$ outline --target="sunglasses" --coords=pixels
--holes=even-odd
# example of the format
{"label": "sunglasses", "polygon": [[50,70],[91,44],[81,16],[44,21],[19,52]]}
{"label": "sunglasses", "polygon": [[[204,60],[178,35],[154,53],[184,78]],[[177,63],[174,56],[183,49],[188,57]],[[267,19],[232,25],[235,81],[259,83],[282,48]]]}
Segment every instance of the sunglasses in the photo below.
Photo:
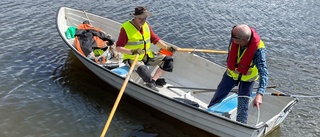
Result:
{"label": "sunglasses", "polygon": [[237,37],[232,34],[231,33],[231,37],[234,39],[240,40],[242,38]]}

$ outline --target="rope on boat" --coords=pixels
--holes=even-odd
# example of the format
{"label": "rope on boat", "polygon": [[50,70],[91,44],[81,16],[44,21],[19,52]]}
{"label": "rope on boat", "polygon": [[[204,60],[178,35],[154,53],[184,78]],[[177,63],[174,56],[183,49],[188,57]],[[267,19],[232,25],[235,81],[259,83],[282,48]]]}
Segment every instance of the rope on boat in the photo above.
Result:
{"label": "rope on boat", "polygon": [[[260,110],[256,109],[258,110],[258,112],[256,120],[256,125],[259,123],[260,119]],[[252,98],[247,96],[239,96],[237,97],[242,97],[249,98],[249,102],[253,101],[252,100]]]}
{"label": "rope on boat", "polygon": [[83,9],[84,14],[85,12],[86,17],[88,20],[91,25],[92,23],[87,14]]}

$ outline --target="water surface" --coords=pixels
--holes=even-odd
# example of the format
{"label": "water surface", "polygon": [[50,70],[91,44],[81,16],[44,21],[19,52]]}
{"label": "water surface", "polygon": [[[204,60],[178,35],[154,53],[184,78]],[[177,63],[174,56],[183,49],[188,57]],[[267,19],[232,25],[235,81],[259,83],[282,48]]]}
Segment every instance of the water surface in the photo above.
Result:
{"label": "water surface", "polygon": [[[164,40],[181,47],[227,50],[231,27],[236,24],[244,23],[254,27],[264,41],[267,48],[267,58],[269,73],[269,85],[276,85],[278,89],[292,95],[320,95],[319,49],[320,11],[320,1],[314,0],[303,1],[295,0],[276,1],[272,0],[254,1],[218,1],[194,0],[186,1],[178,0],[156,1],[124,1],[116,0],[112,1],[90,0],[79,1],[71,0],[67,1],[61,0],[52,1],[46,0],[31,1],[3,0],[0,3],[1,20],[0,25],[0,64],[2,68],[0,72],[0,137],[42,137],[87,137],[100,135],[119,91],[106,84],[86,68],[71,52],[58,34],[55,24],[56,13],[61,5],[82,10],[122,22],[132,18],[129,14],[138,5],[147,5],[154,16],[148,19],[156,33]],[[108,131],[108,136],[172,137],[213,136],[208,133],[178,121],[127,96],[124,95],[118,108]],[[315,137],[320,136],[319,118],[320,114],[319,103],[319,98],[302,98],[287,118],[270,136],[302,136]],[[223,65],[225,64],[226,55],[219,55],[198,53],[203,57]]]}

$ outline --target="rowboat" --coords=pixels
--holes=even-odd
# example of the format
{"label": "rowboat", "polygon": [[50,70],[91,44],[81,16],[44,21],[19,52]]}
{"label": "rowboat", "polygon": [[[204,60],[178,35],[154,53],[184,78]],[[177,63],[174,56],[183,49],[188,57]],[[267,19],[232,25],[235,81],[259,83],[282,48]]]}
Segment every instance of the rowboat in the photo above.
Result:
{"label": "rowboat", "polygon": [[[165,79],[166,83],[163,87],[158,87],[159,91],[155,91],[147,87],[140,77],[133,71],[124,93],[139,101],[144,103],[166,114],[186,123],[215,135],[227,137],[229,136],[254,137],[265,136],[280,125],[291,111],[294,105],[298,102],[297,98],[290,96],[274,96],[267,93],[280,92],[273,88],[267,88],[266,92],[263,98],[263,103],[259,110],[249,106],[248,124],[244,124],[236,121],[236,113],[237,93],[230,93],[228,97],[220,103],[210,108],[207,107],[214,93],[214,89],[220,81],[226,68],[199,56],[192,51],[190,52],[176,52],[174,55],[174,71],[171,73],[166,73],[161,77]],[[127,66],[123,65],[121,58],[114,58],[110,59],[104,64],[99,64],[92,60],[80,54],[74,46],[74,38],[68,39],[65,34],[66,30],[70,27],[76,27],[85,20],[89,20],[93,26],[99,28],[104,32],[111,35],[114,39],[118,36],[121,24],[115,21],[80,10],[64,7],[59,8],[56,18],[56,24],[58,32],[65,43],[81,62],[91,71],[108,84],[118,89],[122,87],[128,70]],[[158,67],[149,66],[153,74]],[[154,51],[160,50],[156,46],[152,46]],[[212,89],[202,93],[202,89]],[[167,42],[168,45],[175,46]]]}

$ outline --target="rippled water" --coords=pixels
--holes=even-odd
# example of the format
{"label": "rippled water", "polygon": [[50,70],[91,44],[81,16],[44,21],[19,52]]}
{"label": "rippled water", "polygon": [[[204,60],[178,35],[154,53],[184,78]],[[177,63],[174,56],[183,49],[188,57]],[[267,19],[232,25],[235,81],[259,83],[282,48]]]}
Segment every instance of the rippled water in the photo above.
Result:
{"label": "rippled water", "polygon": [[[254,1],[234,1],[230,0],[222,1],[191,0],[143,1],[123,1],[117,0],[113,1],[89,0],[80,1],[70,0],[58,0],[54,1],[44,0],[33,1],[29,0],[20,1],[16,0],[1,0],[0,5],[0,26],[0,64],[2,68],[0,72],[0,137],[31,137],[35,136],[80,137],[99,136],[103,128],[117,95],[118,91],[102,81],[85,67],[70,51],[57,33],[55,22],[56,13],[60,6],[65,6],[80,9],[122,22],[131,18],[129,14],[137,5],[147,5],[154,16],[147,20],[162,39],[181,47],[189,47],[226,50],[231,27],[239,23],[246,23],[256,28],[268,49],[267,58],[270,75],[269,85],[276,85],[278,89],[292,95],[320,95],[319,45],[320,25],[320,2],[316,0],[288,0],[276,1],[272,0]],[[207,133],[178,121],[127,96],[124,96],[108,131],[108,136],[137,136],[150,137],[161,136],[165,137],[182,136],[188,137],[195,136],[212,136]],[[302,98],[287,118],[271,136],[302,136],[315,137],[320,136],[320,110],[318,106],[320,102],[319,98]],[[225,61],[225,55],[200,54],[201,56],[223,65]]]}

